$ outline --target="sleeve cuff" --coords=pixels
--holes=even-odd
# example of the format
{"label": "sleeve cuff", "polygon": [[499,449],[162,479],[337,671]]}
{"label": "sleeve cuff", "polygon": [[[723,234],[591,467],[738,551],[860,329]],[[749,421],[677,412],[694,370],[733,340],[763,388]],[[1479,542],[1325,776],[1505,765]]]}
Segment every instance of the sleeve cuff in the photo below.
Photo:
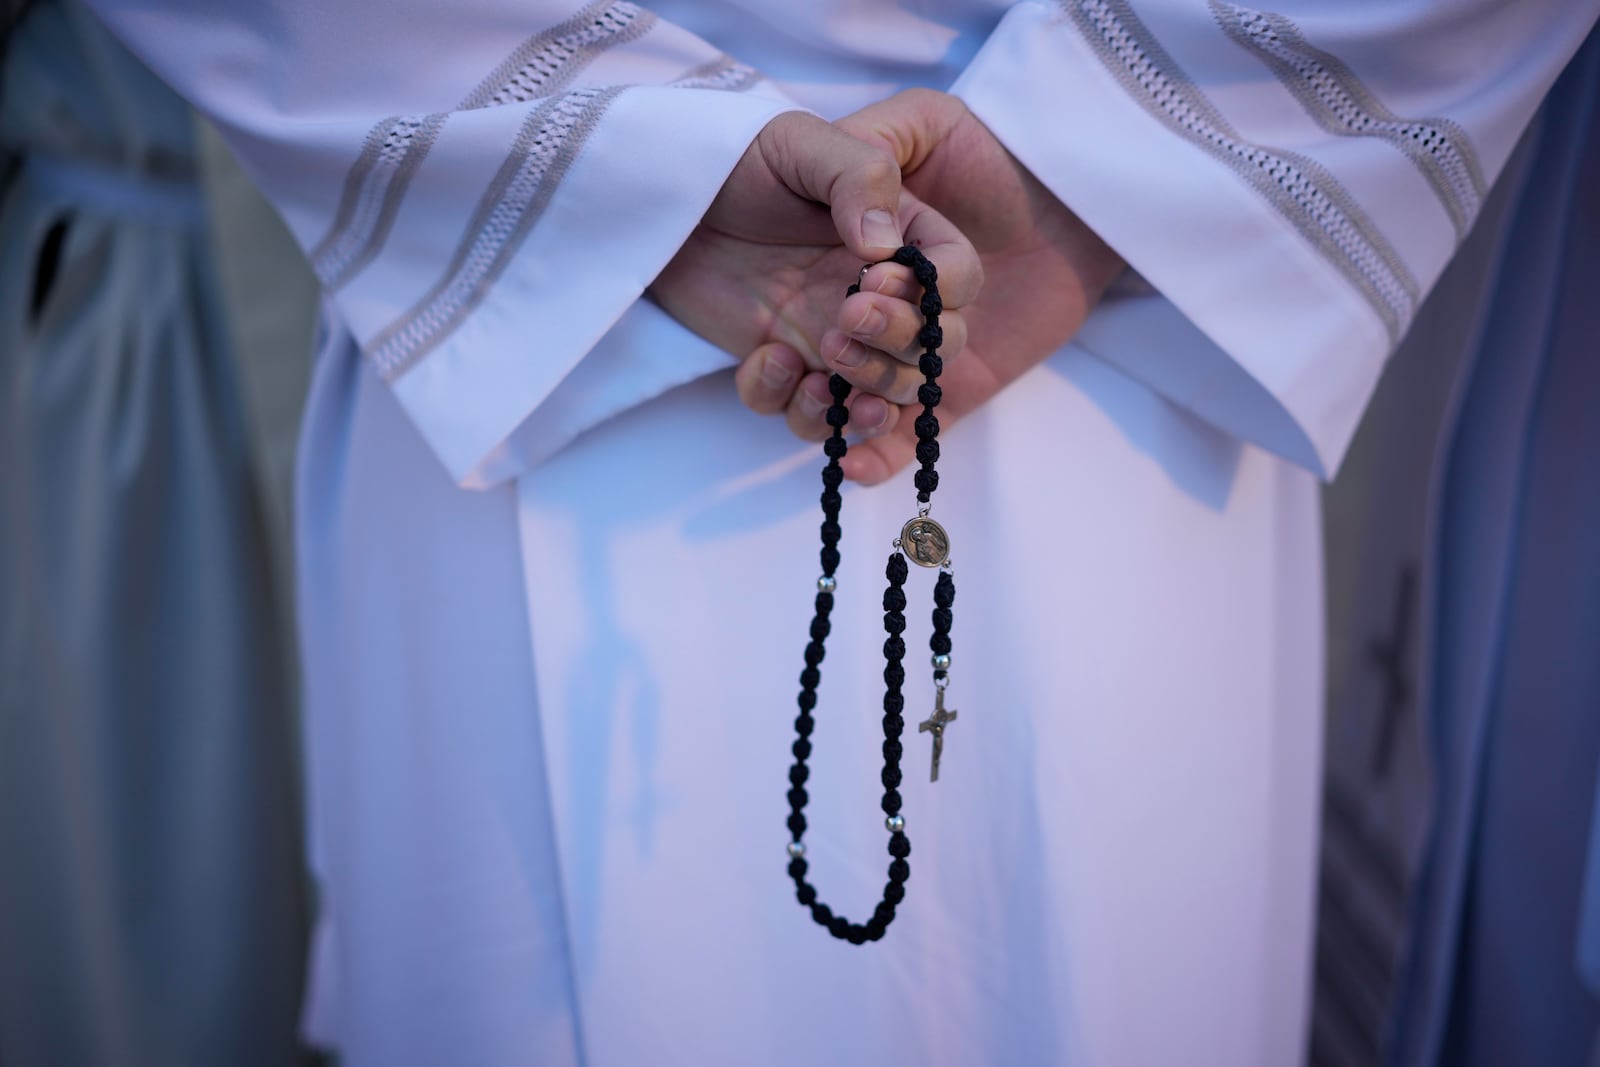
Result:
{"label": "sleeve cuff", "polygon": [[[1013,7],[953,89],[1011,152],[1155,288],[1155,294],[1107,303],[1090,318],[1079,343],[1171,399],[1236,435],[1327,478],[1337,468],[1391,346],[1390,331],[1372,305],[1239,171],[1193,137],[1178,134],[1153,100],[1134,95],[1108,50],[1091,42],[1059,5],[1030,2]],[[1128,15],[1125,5],[1083,4]]]}
{"label": "sleeve cuff", "polygon": [[[769,95],[676,88],[635,87],[616,96],[539,219],[478,305],[436,348],[393,380],[396,396],[454,479],[480,487],[510,477],[557,450],[583,430],[696,376],[727,365],[727,358],[708,345],[682,364],[650,357],[651,346],[628,343],[638,327],[653,337],[668,327],[647,309],[633,316],[603,348],[605,372],[573,373],[619,323],[698,223],[726,177],[767,121],[795,105]],[[559,389],[562,402],[540,409]]]}

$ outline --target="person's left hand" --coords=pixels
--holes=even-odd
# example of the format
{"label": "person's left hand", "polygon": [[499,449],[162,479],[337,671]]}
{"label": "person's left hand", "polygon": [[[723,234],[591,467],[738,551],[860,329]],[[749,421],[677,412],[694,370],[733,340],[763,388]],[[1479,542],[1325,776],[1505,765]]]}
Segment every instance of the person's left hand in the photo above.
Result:
{"label": "person's left hand", "polygon": [[[869,290],[845,300],[846,287],[858,277],[862,264],[887,259],[903,243],[916,243],[940,270],[945,356],[953,360],[964,346],[966,330],[961,308],[977,296],[983,272],[971,243],[945,218],[902,190],[898,165],[888,152],[847,134],[813,115],[795,112],[778,116],[765,128],[730,175],[698,227],[649,289],[661,307],[695,332],[744,360],[735,377],[743,397],[759,391],[782,399],[756,410],[787,413],[790,427],[812,438],[828,432],[821,416],[832,401],[824,378],[807,374],[825,367],[821,339],[832,330],[850,330],[886,358],[916,359],[915,336],[923,326],[909,269],[890,264],[877,267],[867,276]],[[864,437],[894,428],[898,408],[865,391],[851,398],[851,431]],[[880,324],[871,338],[861,332],[864,319]]]}

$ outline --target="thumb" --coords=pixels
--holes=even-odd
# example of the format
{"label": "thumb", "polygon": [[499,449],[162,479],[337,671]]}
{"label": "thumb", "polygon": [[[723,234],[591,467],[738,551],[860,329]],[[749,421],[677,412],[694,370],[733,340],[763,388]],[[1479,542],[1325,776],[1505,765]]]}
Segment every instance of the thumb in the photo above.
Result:
{"label": "thumb", "polygon": [[867,143],[812,115],[791,111],[777,117],[763,129],[757,140],[763,159],[774,176],[797,195],[829,205],[838,237],[854,256],[867,262],[888,258],[903,244],[903,230],[899,215],[901,188],[900,166],[885,148]]}

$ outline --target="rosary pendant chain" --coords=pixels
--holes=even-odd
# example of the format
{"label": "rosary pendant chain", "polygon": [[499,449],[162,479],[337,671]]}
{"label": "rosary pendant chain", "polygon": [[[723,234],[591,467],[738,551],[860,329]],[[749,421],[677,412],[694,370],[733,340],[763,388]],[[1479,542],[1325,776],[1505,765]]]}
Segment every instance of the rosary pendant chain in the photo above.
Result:
{"label": "rosary pendant chain", "polygon": [[917,393],[924,410],[915,421],[919,467],[914,479],[919,504],[917,516],[906,523],[887,562],[884,607],[884,658],[882,807],[889,836],[888,882],[870,920],[859,924],[833,913],[806,878],[805,844],[808,766],[824,643],[831,626],[839,554],[842,469],[840,462],[848,448],[843,431],[848,422],[849,381],[836,374],[828,382],[834,401],[826,416],[833,433],[823,445],[827,461],[822,473],[821,568],[799,694],[789,792],[789,873],[795,884],[797,899],[833,936],[857,944],[881,939],[905,895],[910,850],[900,796],[904,696],[904,585],[909,573],[908,562],[941,570],[934,589],[933,633],[930,642],[936,692],[935,711],[918,729],[933,735],[931,780],[937,781],[945,728],[958,714],[944,706],[949,671],[954,590],[947,532],[929,516],[932,494],[938,487],[939,424],[934,412],[943,395],[936,381],[942,371],[940,314],[942,309],[934,266],[916,247],[902,247],[892,261],[910,267],[924,291],[919,306],[925,322],[918,339],[924,350],[918,365],[926,380]]}

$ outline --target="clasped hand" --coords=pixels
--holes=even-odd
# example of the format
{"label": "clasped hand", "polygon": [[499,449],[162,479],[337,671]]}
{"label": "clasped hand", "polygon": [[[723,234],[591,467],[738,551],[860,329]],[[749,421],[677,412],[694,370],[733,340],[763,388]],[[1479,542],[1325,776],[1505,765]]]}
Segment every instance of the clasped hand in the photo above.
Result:
{"label": "clasped hand", "polygon": [[742,359],[734,377],[741,399],[755,411],[785,415],[793,432],[810,441],[827,437],[828,374],[837,372],[853,384],[850,429],[857,440],[844,460],[846,477],[869,485],[887,479],[914,459],[913,417],[905,413],[923,379],[917,369],[920,292],[906,267],[879,262],[861,277],[861,292],[841,300],[844,286],[864,264],[884,260],[905,242],[918,245],[940,270],[945,398],[939,413],[945,426],[981,405],[1072,337],[1123,262],[1016,160],[958,98],[928,90],[911,89],[831,124],[802,112],[779,115],[757,137],[679,253],[652,285],[652,295],[675,319]]}

